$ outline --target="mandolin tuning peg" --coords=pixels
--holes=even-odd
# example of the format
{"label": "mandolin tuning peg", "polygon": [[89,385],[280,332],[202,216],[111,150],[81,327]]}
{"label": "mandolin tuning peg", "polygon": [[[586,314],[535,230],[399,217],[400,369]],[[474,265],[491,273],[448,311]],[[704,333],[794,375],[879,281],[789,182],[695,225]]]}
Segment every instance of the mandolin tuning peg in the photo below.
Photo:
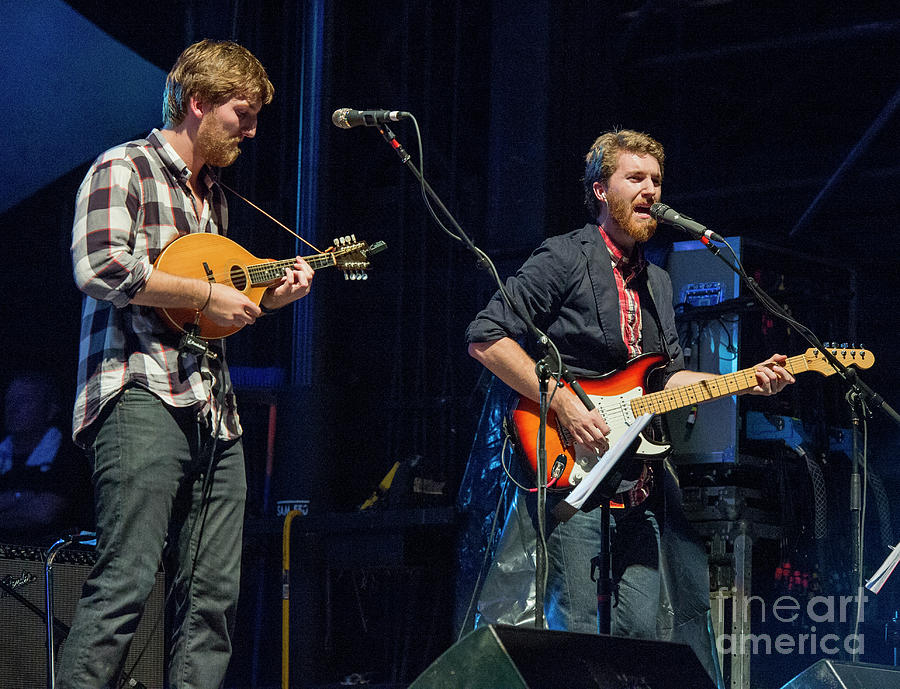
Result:
{"label": "mandolin tuning peg", "polygon": [[849,346],[847,342],[843,342],[841,345],[842,350],[843,349],[847,349]]}
{"label": "mandolin tuning peg", "polygon": [[363,280],[367,280],[368,278],[368,273],[361,273],[361,279]]}
{"label": "mandolin tuning peg", "polygon": [[356,238],[355,234],[351,234],[350,237],[351,242],[356,242]]}
{"label": "mandolin tuning peg", "polygon": [[344,278],[345,280],[349,280],[350,278],[347,272],[344,273]]}

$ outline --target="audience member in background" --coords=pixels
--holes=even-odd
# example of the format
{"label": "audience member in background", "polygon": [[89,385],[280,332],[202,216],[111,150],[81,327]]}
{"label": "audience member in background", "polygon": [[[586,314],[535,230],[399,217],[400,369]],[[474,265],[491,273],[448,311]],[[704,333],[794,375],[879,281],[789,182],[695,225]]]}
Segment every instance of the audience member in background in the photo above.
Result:
{"label": "audience member in background", "polygon": [[86,460],[68,438],[53,424],[60,409],[57,386],[49,375],[39,372],[25,372],[15,376],[6,390],[4,403],[6,436],[0,444],[0,540],[7,543],[49,545],[62,536],[89,526],[90,484]]}

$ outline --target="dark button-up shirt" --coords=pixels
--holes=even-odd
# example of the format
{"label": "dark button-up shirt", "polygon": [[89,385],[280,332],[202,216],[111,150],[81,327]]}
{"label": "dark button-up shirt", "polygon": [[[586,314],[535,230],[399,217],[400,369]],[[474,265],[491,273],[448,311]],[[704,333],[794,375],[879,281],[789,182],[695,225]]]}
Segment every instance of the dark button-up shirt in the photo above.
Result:
{"label": "dark button-up shirt", "polygon": [[[623,366],[630,357],[622,335],[619,299],[609,252],[596,224],[589,224],[578,230],[547,239],[506,283],[508,291],[525,308],[537,327],[546,333],[559,349],[564,363],[575,376],[597,376]],[[670,358],[660,385],[672,374],[684,368],[683,354],[679,343],[672,304],[672,287],[667,272],[649,263],[630,283],[640,295],[643,352],[667,352]],[[532,357],[541,355],[526,334],[526,327],[497,293],[469,326],[466,335],[468,342],[486,342],[508,336],[521,342]]]}

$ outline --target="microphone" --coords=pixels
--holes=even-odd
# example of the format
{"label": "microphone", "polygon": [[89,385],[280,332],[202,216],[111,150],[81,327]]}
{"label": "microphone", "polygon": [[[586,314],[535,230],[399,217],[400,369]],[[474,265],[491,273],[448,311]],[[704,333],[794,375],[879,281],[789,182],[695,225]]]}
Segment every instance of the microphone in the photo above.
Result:
{"label": "microphone", "polygon": [[680,229],[697,239],[703,241],[707,241],[711,240],[724,243],[725,240],[718,234],[708,229],[703,225],[688,217],[682,215],[667,205],[660,203],[653,203],[649,210],[650,215],[659,222],[671,225]]}
{"label": "microphone", "polygon": [[335,126],[343,129],[347,129],[358,126],[377,126],[387,122],[398,121],[401,119],[411,117],[410,113],[403,111],[371,110],[360,111],[347,108],[341,108],[334,111],[332,117],[332,121]]}

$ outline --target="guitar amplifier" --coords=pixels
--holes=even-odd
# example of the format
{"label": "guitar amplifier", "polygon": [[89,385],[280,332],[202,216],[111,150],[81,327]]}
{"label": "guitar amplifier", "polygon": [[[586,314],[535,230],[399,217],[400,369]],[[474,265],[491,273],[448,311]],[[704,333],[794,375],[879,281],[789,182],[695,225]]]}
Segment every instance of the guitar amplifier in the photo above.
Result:
{"label": "guitar amplifier", "polygon": [[[0,688],[43,689],[47,687],[46,627],[44,562],[47,550],[37,547],[0,544],[0,604]],[[149,689],[162,688],[164,660],[162,612],[165,594],[165,576],[160,570],[132,643],[125,666],[126,671],[133,669],[131,676]],[[73,546],[60,552],[54,561],[53,572],[56,657],[62,647],[85,581],[96,559],[94,551],[83,546]]]}
{"label": "guitar amplifier", "polygon": [[[688,369],[721,375],[735,372],[739,369],[740,319],[740,284],[738,276],[698,241],[675,242],[667,266],[672,282],[676,319]],[[673,447],[675,462],[681,464],[719,462],[732,463],[736,461],[738,449],[738,400],[731,395],[702,405],[674,410],[666,415],[667,425]],[[741,237],[728,239],[740,257],[742,246]]]}
{"label": "guitar amplifier", "polygon": [[[672,283],[677,326],[688,369],[724,375],[753,365],[776,352],[794,355],[798,339],[792,327],[766,314],[730,268],[697,241],[675,242],[666,264]],[[801,322],[830,339],[856,343],[857,317],[856,274],[847,264],[800,253],[793,248],[761,243],[744,237],[728,238],[748,274]],[[774,412],[804,418],[812,399],[824,406],[814,414],[831,426],[840,423],[844,414],[842,395],[821,395],[816,378],[799,380],[773,400],[757,397],[728,397],[665,414],[677,464],[686,465],[718,463],[737,464],[748,450],[740,432],[741,421],[748,411]]]}

